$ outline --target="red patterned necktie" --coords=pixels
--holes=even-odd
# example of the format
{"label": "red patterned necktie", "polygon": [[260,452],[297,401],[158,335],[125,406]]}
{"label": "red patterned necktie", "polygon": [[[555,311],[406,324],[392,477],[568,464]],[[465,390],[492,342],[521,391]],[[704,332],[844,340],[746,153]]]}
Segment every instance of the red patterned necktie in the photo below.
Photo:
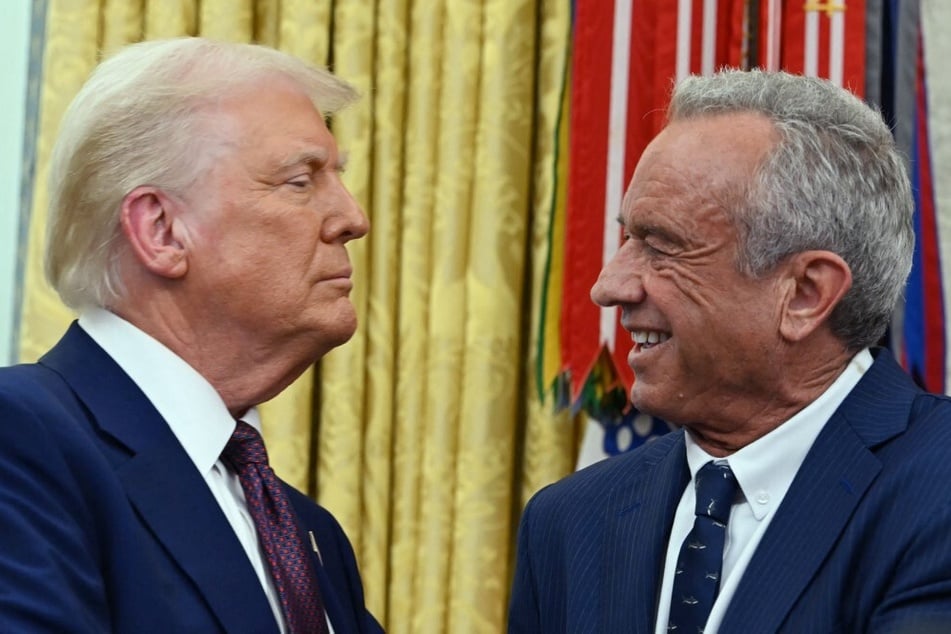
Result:
{"label": "red patterned necktie", "polygon": [[280,482],[270,467],[262,438],[255,428],[240,420],[222,455],[237,473],[244,491],[248,508],[255,525],[281,605],[289,634],[327,634],[328,628],[314,570],[308,560],[309,556],[299,532],[295,514]]}

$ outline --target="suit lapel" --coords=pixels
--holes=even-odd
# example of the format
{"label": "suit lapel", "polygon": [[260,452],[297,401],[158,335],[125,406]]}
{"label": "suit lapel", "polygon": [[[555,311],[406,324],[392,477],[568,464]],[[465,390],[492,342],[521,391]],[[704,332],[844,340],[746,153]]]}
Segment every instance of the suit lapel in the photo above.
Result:
{"label": "suit lapel", "polygon": [[656,618],[657,601],[666,553],[666,549],[675,510],[689,480],[682,431],[678,431],[673,447],[660,456],[656,463],[645,461],[635,478],[615,487],[607,514],[603,568],[605,572],[603,585],[604,621],[599,631],[617,631],[652,632]]}
{"label": "suit lapel", "polygon": [[855,509],[881,469],[881,463],[869,448],[894,436],[905,428],[915,388],[887,353],[881,355],[828,422],[812,447],[743,575],[721,625],[721,631],[776,632],[840,537]]}
{"label": "suit lapel", "polygon": [[759,545],[736,590],[722,624],[722,631],[776,631],[835,543],[863,495],[879,471],[881,465],[848,427],[839,421],[833,426],[831,420],[812,448]]}
{"label": "suit lapel", "polygon": [[311,534],[319,549],[324,541],[317,526],[308,524],[312,509],[305,506],[299,494],[286,484],[282,482],[297,515],[302,538],[311,558],[311,562],[316,573],[319,588],[324,606],[331,623],[337,632],[359,632],[359,628],[353,617],[353,613],[344,609],[337,596],[334,588],[342,585],[333,581],[324,565],[320,555],[312,548]]}
{"label": "suit lapel", "polygon": [[116,458],[114,449],[109,455],[132,504],[137,510],[143,522],[175,562],[195,584],[226,631],[277,631],[273,615],[247,556],[204,480],[162,418],[142,393],[114,361],[74,323],[63,339],[40,362],[60,373],[84,403],[101,430],[128,448],[127,459]]}

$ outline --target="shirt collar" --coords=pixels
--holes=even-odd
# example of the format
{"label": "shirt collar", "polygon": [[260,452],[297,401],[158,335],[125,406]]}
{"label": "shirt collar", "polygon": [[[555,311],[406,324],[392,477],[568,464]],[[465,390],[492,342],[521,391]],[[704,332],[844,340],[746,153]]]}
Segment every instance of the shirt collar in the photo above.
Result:
{"label": "shirt collar", "polygon": [[692,480],[703,465],[712,460],[728,462],[756,520],[761,520],[777,507],[784,497],[811,447],[825,425],[874,361],[867,348],[854,356],[841,374],[822,395],[777,428],[724,459],[716,459],[700,448],[689,433],[685,434],[686,454]]}
{"label": "shirt collar", "polygon": [[[79,325],[123,370],[142,391],[166,422],[200,473],[206,475],[216,463],[235,428],[235,422],[220,396],[209,382],[185,361],[160,342],[121,317],[101,308],[85,309],[79,319]],[[241,418],[260,430],[260,421],[256,409],[252,409]]]}

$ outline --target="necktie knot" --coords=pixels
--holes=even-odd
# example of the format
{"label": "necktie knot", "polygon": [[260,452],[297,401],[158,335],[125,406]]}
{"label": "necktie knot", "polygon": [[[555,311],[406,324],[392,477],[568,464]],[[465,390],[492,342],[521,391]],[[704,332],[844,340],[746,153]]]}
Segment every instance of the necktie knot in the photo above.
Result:
{"label": "necktie knot", "polygon": [[236,467],[252,464],[268,464],[267,452],[261,436],[255,428],[247,423],[239,420],[236,427],[223,452],[222,456]]}
{"label": "necktie knot", "polygon": [[737,482],[728,464],[717,464],[712,461],[707,463],[699,470],[695,479],[696,493],[696,515],[708,517],[725,525],[729,518],[731,506],[735,496],[737,487]]}

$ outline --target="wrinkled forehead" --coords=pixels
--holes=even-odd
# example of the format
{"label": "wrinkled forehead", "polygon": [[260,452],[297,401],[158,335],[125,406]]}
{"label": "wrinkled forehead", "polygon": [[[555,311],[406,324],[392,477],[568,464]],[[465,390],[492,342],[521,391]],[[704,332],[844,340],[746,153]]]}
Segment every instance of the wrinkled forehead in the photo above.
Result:
{"label": "wrinkled forehead", "polygon": [[736,207],[747,195],[756,173],[775,145],[775,132],[772,124],[765,116],[748,113],[707,116],[674,121],[658,134],[641,155],[622,204],[620,220],[633,230],[642,224],[664,224],[664,216],[675,215],[678,222],[692,222],[701,219],[712,226],[733,224]]}
{"label": "wrinkled forehead", "polygon": [[264,138],[281,136],[292,137],[297,136],[306,140],[318,137],[323,141],[331,137],[325,118],[306,91],[295,83],[277,78],[271,78],[224,95],[208,105],[205,115],[219,122],[217,129],[222,135],[224,141],[232,145],[256,145]]}
{"label": "wrinkled forehead", "polygon": [[650,142],[638,161],[626,198],[641,185],[658,177],[663,178],[673,175],[683,179],[685,183],[707,188],[733,187],[738,182],[748,182],[775,148],[779,135],[772,122],[765,115],[749,112],[739,112],[707,115],[672,121]]}

